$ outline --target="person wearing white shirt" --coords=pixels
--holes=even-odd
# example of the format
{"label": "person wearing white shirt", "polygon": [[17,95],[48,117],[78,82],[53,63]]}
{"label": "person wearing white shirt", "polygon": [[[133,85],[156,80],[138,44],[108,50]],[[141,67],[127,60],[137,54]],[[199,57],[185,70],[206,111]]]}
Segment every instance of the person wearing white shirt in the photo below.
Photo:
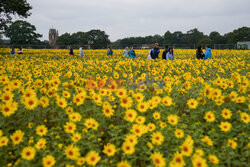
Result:
{"label": "person wearing white shirt", "polygon": [[84,54],[83,51],[83,47],[82,45],[79,49],[79,53],[81,57],[82,58]]}

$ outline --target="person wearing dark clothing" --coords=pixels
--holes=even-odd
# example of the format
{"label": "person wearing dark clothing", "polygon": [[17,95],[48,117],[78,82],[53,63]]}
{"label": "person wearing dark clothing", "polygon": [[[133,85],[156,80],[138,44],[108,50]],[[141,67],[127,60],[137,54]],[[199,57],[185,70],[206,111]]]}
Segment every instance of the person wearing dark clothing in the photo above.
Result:
{"label": "person wearing dark clothing", "polygon": [[23,52],[22,48],[19,48],[18,54],[24,54],[24,50]]}
{"label": "person wearing dark clothing", "polygon": [[74,57],[74,55],[73,48],[71,46],[69,49],[69,55]]}
{"label": "person wearing dark clothing", "polygon": [[157,43],[155,43],[155,47],[151,50],[150,54],[152,59],[154,59],[158,58],[159,52],[160,54],[159,44]]}
{"label": "person wearing dark clothing", "polygon": [[168,52],[168,44],[167,46],[166,44],[165,49],[162,54],[162,59],[166,60],[166,56]]}
{"label": "person wearing dark clothing", "polygon": [[196,53],[197,60],[198,59],[203,59],[204,58],[204,54],[202,50],[202,47],[200,46],[198,46]]}
{"label": "person wearing dark clothing", "polygon": [[111,47],[108,47],[108,49],[107,54],[109,58],[111,56],[112,58],[113,52]]}

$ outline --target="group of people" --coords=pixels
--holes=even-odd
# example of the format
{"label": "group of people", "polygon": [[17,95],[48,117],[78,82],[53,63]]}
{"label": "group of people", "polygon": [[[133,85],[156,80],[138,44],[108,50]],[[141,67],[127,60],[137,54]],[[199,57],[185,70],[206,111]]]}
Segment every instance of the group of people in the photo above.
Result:
{"label": "group of people", "polygon": [[[14,49],[13,47],[10,53],[12,55],[16,55],[15,47]],[[18,52],[16,53],[19,54],[23,54],[25,52],[21,49],[23,48],[19,48]]]}
{"label": "group of people", "polygon": [[[207,44],[205,47],[206,50],[204,54],[203,52],[203,48],[200,46],[198,46],[196,53],[196,58],[205,60],[206,59],[211,59],[212,57],[211,49]],[[167,44],[162,54],[162,59],[167,60],[174,60],[174,53],[173,48],[169,48]],[[149,52],[147,59],[158,59],[159,57],[160,50],[159,48],[159,44],[157,43],[155,43],[154,48],[152,48]],[[123,52],[124,57],[127,58],[131,58],[136,59],[136,55],[132,45],[130,48],[128,47],[127,46]],[[113,51],[111,47],[108,47],[107,55],[108,57],[112,57],[113,53]],[[81,57],[82,58],[84,54],[83,52],[84,46],[81,46],[79,49],[79,54]],[[74,57],[74,55],[73,48],[69,47],[69,55]],[[11,55],[13,51],[12,49]]]}

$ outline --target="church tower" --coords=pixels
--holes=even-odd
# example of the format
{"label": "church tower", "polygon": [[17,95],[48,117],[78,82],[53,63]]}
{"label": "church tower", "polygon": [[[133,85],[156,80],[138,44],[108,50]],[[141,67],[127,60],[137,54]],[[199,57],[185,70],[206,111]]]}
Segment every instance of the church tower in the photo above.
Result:
{"label": "church tower", "polygon": [[55,47],[56,41],[58,39],[59,33],[58,35],[58,30],[52,28],[52,29],[49,30],[49,44],[51,47]]}

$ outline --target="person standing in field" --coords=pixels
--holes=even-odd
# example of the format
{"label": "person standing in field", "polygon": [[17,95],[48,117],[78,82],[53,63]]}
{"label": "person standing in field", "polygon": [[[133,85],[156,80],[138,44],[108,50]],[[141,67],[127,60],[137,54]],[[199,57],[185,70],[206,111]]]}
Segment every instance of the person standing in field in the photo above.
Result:
{"label": "person standing in field", "polygon": [[135,51],[133,49],[133,45],[132,47],[131,45],[130,50],[128,53],[129,57],[131,58],[135,58],[136,56]]}
{"label": "person standing in field", "polygon": [[69,48],[69,56],[73,56],[74,58],[74,54],[73,49],[70,45]]}
{"label": "person standing in field", "polygon": [[84,54],[83,51],[84,46],[81,46],[79,49],[79,53],[81,57],[82,58]]}
{"label": "person standing in field", "polygon": [[198,59],[203,59],[204,58],[204,54],[202,50],[202,47],[200,46],[198,46],[196,53],[197,60]]}
{"label": "person standing in field", "polygon": [[16,52],[14,48],[11,49],[13,50],[9,53],[12,55],[16,55]]}
{"label": "person standing in field", "polygon": [[158,43],[155,43],[155,47],[152,49],[150,54],[152,59],[157,59],[160,52],[159,45]]}
{"label": "person standing in field", "polygon": [[212,57],[211,49],[210,46],[206,45],[205,50],[206,48],[204,60],[209,59],[213,58]]}
{"label": "person standing in field", "polygon": [[167,54],[166,55],[166,60],[174,60],[174,55],[173,48],[169,48],[169,50]]}
{"label": "person standing in field", "polygon": [[19,54],[24,54],[24,52],[20,46],[18,53]]}
{"label": "person standing in field", "polygon": [[130,55],[128,54],[129,52],[129,48],[127,46],[123,52],[124,57],[126,58]]}
{"label": "person standing in field", "polygon": [[108,57],[112,56],[113,55],[113,51],[112,51],[111,47],[108,47],[108,49],[107,53]]}
{"label": "person standing in field", "polygon": [[166,56],[168,52],[168,45],[165,45],[165,49],[162,54],[162,59],[166,60]]}

